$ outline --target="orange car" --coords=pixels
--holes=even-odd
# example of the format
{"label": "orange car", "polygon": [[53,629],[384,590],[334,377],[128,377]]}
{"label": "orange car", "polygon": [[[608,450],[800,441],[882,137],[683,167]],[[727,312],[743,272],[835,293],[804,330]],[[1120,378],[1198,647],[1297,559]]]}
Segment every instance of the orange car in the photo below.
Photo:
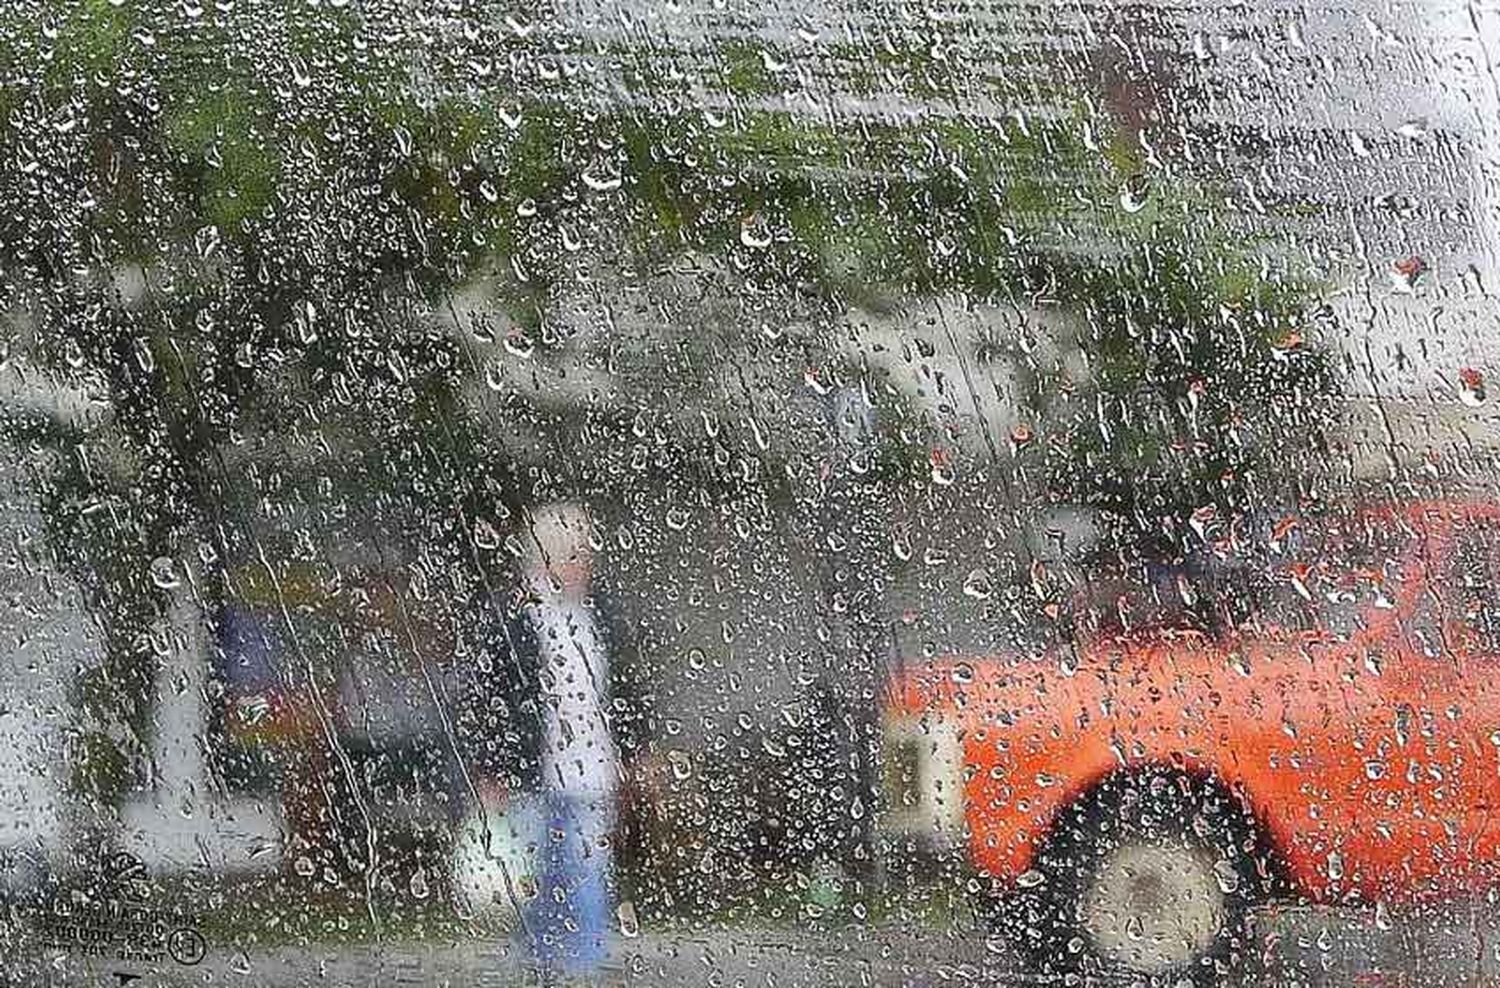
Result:
{"label": "orange car", "polygon": [[1340,521],[1288,520],[1278,525],[1257,572],[1268,581],[1265,604],[1291,600],[1290,620],[1254,619],[1223,635],[1168,630],[1116,632],[1042,657],[949,658],[897,674],[886,714],[887,751],[906,751],[908,760],[888,759],[887,772],[903,776],[891,819],[959,836],[975,864],[1026,900],[1027,933],[1049,968],[1210,979],[1241,952],[1249,907],[1280,890],[1317,902],[1410,900],[1467,895],[1500,881],[1500,507],[1468,502],[1427,502],[1358,511]]}

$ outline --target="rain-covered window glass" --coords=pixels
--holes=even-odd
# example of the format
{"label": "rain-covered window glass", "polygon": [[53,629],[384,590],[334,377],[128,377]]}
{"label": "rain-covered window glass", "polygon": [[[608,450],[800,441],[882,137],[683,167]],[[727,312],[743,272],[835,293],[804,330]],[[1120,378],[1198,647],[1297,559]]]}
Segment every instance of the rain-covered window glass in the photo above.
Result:
{"label": "rain-covered window glass", "polygon": [[0,982],[20,985],[1001,984],[1264,985],[1489,984],[1500,980],[1500,423],[1494,399],[1500,364],[1500,10],[1493,0],[839,2],[701,0],[8,0],[0,19]]}

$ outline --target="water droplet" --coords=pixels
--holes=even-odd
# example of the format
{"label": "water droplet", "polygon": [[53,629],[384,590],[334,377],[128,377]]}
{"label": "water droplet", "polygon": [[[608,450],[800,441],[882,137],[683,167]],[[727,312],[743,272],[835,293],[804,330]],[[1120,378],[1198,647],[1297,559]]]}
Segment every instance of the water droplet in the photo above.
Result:
{"label": "water droplet", "polygon": [[299,56],[292,56],[290,63],[294,84],[299,88],[308,88],[312,82],[310,71],[305,60]]}
{"label": "water droplet", "polygon": [[420,867],[412,874],[409,884],[409,891],[413,898],[420,900],[426,899],[430,893],[430,888],[425,869]]}
{"label": "water droplet", "polygon": [[1478,369],[1470,367],[1464,367],[1459,372],[1460,385],[1459,396],[1461,403],[1468,407],[1475,408],[1482,406],[1486,400],[1487,394],[1484,375]]}
{"label": "water droplet", "polygon": [[1413,140],[1421,140],[1426,138],[1428,133],[1428,121],[1424,118],[1416,118],[1404,122],[1396,128],[1396,133],[1401,137]]}
{"label": "water droplet", "polygon": [[1046,880],[1043,873],[1035,869],[1031,869],[1024,872],[1016,878],[1016,882],[1019,887],[1026,889],[1034,888],[1043,884]]}
{"label": "water droplet", "polygon": [[758,213],[745,217],[742,221],[740,227],[740,241],[744,246],[754,249],[763,249],[772,243],[773,236],[768,224]]}
{"label": "water droplet", "polygon": [[1149,197],[1149,183],[1144,174],[1138,173],[1129,178],[1123,183],[1119,193],[1119,202],[1122,209],[1129,214],[1139,213],[1147,204]]}
{"label": "water droplet", "polygon": [[474,524],[474,539],[476,546],[482,549],[491,550],[498,548],[501,543],[500,533],[486,520],[482,518],[477,518]]}
{"label": "water droplet", "polygon": [[155,558],[151,563],[149,570],[152,583],[157,587],[163,589],[174,589],[181,585],[176,571],[175,562],[169,557],[163,556]]}
{"label": "water droplet", "polygon": [[254,727],[266,719],[272,711],[272,706],[268,698],[263,694],[258,693],[243,698],[238,703],[236,708],[240,722],[247,727]]}
{"label": "water droplet", "polygon": [[1418,283],[1429,268],[1422,257],[1413,254],[1393,262],[1389,274],[1392,286],[1398,294],[1413,294]]}
{"label": "water droplet", "polygon": [[138,338],[133,341],[133,350],[138,365],[145,374],[151,374],[155,368],[155,357],[149,341],[143,338]]}
{"label": "water droplet", "polygon": [[296,858],[293,868],[296,874],[304,878],[308,878],[312,877],[315,871],[315,865],[313,861],[305,855],[301,855]]}
{"label": "water droplet", "polygon": [[624,900],[616,907],[616,913],[620,935],[625,938],[634,938],[641,934],[636,910],[631,900]]}
{"label": "water droplet", "polygon": [[993,587],[991,577],[984,568],[977,568],[970,572],[962,588],[964,595],[977,600],[986,600],[992,595]]}
{"label": "water droplet", "polygon": [[584,184],[591,190],[601,192],[619,189],[623,183],[622,177],[619,173],[606,171],[601,172],[585,171],[582,177]]}
{"label": "water droplet", "polygon": [[505,351],[511,355],[523,358],[529,358],[535,350],[535,343],[526,333],[519,328],[515,328],[506,334],[503,344]]}
{"label": "water droplet", "polygon": [[306,300],[296,321],[299,340],[306,345],[310,345],[318,339],[318,335],[316,327],[317,309],[311,300]]}
{"label": "water droplet", "polygon": [[1240,888],[1240,876],[1232,861],[1221,858],[1214,864],[1214,874],[1222,892],[1227,895],[1234,895]]}

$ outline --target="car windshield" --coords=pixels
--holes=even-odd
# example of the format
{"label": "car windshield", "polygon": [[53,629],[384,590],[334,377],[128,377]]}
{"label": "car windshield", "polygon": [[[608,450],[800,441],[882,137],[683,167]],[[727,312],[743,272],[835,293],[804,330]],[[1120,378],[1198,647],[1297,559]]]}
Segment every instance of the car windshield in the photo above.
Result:
{"label": "car windshield", "polygon": [[1107,631],[1194,629],[1213,634],[1255,629],[1320,630],[1345,638],[1364,626],[1371,609],[1393,609],[1404,578],[1403,567],[1421,539],[1409,524],[1387,511],[1323,512],[1243,519],[1232,531],[1205,530],[1188,552],[1173,558],[1145,555],[1123,563],[1118,553],[1085,557],[1075,568],[1081,591],[1073,598],[1073,611],[1084,627]]}
{"label": "car windshield", "polygon": [[1259,565],[1255,598],[1264,602],[1264,618],[1285,627],[1326,631],[1345,639],[1364,627],[1374,611],[1394,609],[1404,584],[1406,567],[1421,538],[1401,517],[1385,512],[1367,511],[1340,515],[1289,517],[1273,522],[1254,557]]}

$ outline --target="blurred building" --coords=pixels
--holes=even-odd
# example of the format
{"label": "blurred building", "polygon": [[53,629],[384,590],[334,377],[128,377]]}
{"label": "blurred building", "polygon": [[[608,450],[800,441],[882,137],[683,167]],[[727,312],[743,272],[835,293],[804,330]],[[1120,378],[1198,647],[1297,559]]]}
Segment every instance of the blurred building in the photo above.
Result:
{"label": "blurred building", "polygon": [[[1465,405],[1461,376],[1493,359],[1489,330],[1500,271],[1500,86],[1500,10],[1451,0],[1362,1],[1314,5],[1261,0],[1225,6],[1186,0],[1158,0],[1125,6],[1098,2],[1047,4],[1000,0],[979,4],[640,3],[635,0],[569,0],[558,4],[552,30],[575,39],[579,76],[603,101],[653,103],[722,116],[749,109],[791,112],[841,127],[958,117],[979,121],[1071,115],[1080,99],[1100,103],[1138,141],[1151,170],[1201,177],[1226,191],[1221,220],[1228,232],[1296,256],[1315,277],[1327,280],[1337,327],[1322,343],[1338,351],[1348,399],[1348,453],[1355,476],[1385,476],[1393,461],[1412,466],[1447,457],[1456,472],[1473,452],[1500,446],[1500,429],[1491,411]],[[964,409],[976,453],[982,432],[1002,430],[1013,409]],[[966,341],[938,359],[974,362]],[[1422,275],[1409,280],[1398,268],[1419,258]],[[1007,370],[992,368],[1003,392]]]}
{"label": "blurred building", "polygon": [[74,674],[97,658],[98,643],[76,586],[56,563],[39,512],[26,483],[26,472],[12,462],[0,471],[0,588],[5,604],[0,620],[4,658],[0,662],[0,827],[0,885],[28,886],[46,875],[63,869],[86,808],[75,801],[73,772],[78,752],[68,741],[77,735],[77,716],[73,704]]}

